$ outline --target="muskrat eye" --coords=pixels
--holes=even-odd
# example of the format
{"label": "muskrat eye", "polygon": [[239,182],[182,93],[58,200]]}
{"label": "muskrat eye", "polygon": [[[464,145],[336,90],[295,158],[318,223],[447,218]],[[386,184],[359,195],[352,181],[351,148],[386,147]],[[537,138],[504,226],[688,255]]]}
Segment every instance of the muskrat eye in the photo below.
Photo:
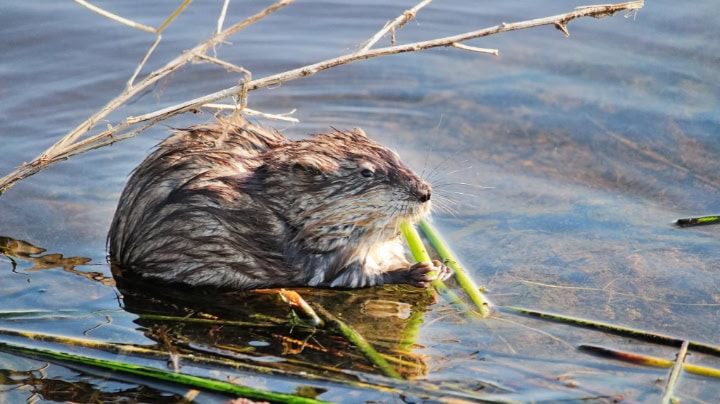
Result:
{"label": "muskrat eye", "polygon": [[370,178],[375,176],[375,172],[373,170],[369,169],[366,168],[361,171],[361,174],[363,177]]}

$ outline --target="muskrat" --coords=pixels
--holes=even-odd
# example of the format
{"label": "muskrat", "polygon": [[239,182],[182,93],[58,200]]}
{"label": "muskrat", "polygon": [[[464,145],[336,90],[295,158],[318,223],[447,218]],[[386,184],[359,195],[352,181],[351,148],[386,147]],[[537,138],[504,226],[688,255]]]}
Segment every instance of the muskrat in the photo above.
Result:
{"label": "muskrat", "polygon": [[437,261],[417,263],[411,266],[405,257],[398,228],[402,221],[415,222],[430,210],[431,186],[402,163],[395,152],[371,140],[359,129],[318,134],[308,139],[293,141],[278,132],[250,124],[242,118],[221,118],[218,122],[176,131],[166,139],[134,170],[123,191],[108,236],[110,259],[130,274],[166,282],[240,289],[292,286],[312,286],[350,288],[396,283],[426,286],[435,278],[446,279],[451,271]]}

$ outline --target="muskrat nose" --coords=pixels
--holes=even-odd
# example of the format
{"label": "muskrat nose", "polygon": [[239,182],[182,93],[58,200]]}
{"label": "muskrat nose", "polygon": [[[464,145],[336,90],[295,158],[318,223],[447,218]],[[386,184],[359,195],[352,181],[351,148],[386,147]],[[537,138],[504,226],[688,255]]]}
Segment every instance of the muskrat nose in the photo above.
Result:
{"label": "muskrat nose", "polygon": [[422,203],[428,202],[430,200],[431,196],[431,187],[423,182],[418,188],[417,193],[418,201]]}

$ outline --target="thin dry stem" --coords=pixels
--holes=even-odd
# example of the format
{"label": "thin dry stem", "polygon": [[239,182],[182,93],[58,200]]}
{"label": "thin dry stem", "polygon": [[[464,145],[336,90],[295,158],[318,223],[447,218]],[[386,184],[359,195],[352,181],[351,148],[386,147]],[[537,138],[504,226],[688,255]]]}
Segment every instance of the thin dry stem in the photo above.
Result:
{"label": "thin dry stem", "polygon": [[412,19],[414,19],[418,11],[430,3],[433,0],[423,0],[412,8],[404,12],[394,20],[386,23],[384,27],[368,40],[363,45],[357,52],[358,53],[366,51],[370,49],[383,37],[389,32],[392,32],[392,40],[391,44],[395,45],[395,29],[399,27],[403,27],[406,23]]}
{"label": "thin dry stem", "polygon": [[143,58],[135,70],[133,74],[127,82],[126,87],[126,91],[131,90],[136,79],[142,70],[145,65],[147,61],[155,50],[162,39],[162,34],[157,34],[156,39],[148,50]]}
{"label": "thin dry stem", "polygon": [[474,52],[481,53],[488,53],[497,56],[499,55],[499,50],[497,49],[486,48],[482,48],[471,46],[466,45],[458,43],[453,43],[452,46],[458,49]]}
{"label": "thin dry stem", "polygon": [[[300,123],[299,119],[288,116],[293,114],[296,112],[296,108],[286,113],[278,114],[264,113],[266,112],[259,111],[245,107],[242,109],[243,115],[252,116],[258,116],[262,117],[266,119],[282,121],[293,123]],[[220,110],[229,110],[236,111],[240,109],[238,105],[212,103],[202,106],[205,108],[210,108]]]}
{"label": "thin dry stem", "polygon": [[223,4],[217,23],[216,34],[218,34],[222,31],[222,27],[224,23],[229,5],[230,0],[224,0]]}
{"label": "thin dry stem", "polygon": [[171,13],[171,14],[156,30],[157,33],[161,33],[175,18],[183,12],[186,7],[190,4],[192,0],[184,0],[178,8]]}
{"label": "thin dry stem", "polygon": [[91,4],[84,0],[74,0],[75,2],[88,9],[109,19],[130,27],[136,29],[151,33],[157,33],[156,29],[136,22],[117,15],[101,8]]}
{"label": "thin dry stem", "polygon": [[238,72],[246,74],[248,71],[242,67],[233,64],[211,56],[205,55],[198,55],[198,59],[205,60],[223,67],[230,71]]}
{"label": "thin dry stem", "polygon": [[689,341],[685,340],[682,344],[680,349],[677,355],[676,360],[670,373],[666,384],[661,402],[664,404],[669,404],[673,402],[673,395],[680,375],[684,367],[684,363],[687,356],[689,345]]}

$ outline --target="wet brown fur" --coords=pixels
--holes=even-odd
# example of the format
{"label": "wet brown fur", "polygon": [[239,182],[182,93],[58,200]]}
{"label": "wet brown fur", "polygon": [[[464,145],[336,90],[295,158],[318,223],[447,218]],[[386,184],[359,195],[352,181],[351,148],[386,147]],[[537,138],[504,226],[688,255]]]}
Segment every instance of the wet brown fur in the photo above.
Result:
{"label": "wet brown fur", "polygon": [[398,235],[398,225],[403,220],[415,221],[428,212],[431,188],[399,160],[396,153],[369,139],[361,130],[332,132],[293,142],[279,133],[236,119],[177,131],[158,146],[133,173],[122,194],[108,237],[111,260],[131,273],[168,282],[236,288],[253,288],[304,285],[338,287],[360,287],[388,283],[424,284],[429,267],[408,265]]}

